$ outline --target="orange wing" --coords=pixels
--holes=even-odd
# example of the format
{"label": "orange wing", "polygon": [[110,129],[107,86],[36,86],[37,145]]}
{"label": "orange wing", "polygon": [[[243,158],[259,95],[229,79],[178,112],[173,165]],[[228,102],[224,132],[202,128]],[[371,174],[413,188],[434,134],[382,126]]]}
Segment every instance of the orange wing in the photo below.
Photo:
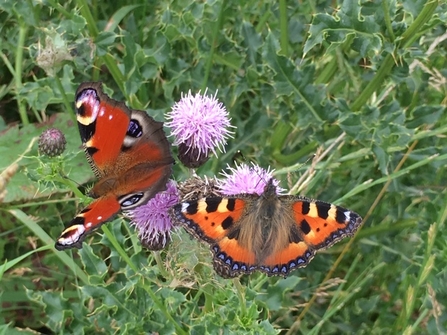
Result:
{"label": "orange wing", "polygon": [[285,248],[266,258],[264,262],[260,265],[260,269],[270,275],[275,275],[279,274],[285,276],[291,271],[298,267],[305,267],[313,258],[316,250],[329,247],[336,243],[347,236],[352,236],[362,223],[362,218],[356,213],[338,206],[320,201],[316,201],[300,197],[291,197],[288,199],[294,199],[291,206],[293,219],[291,226],[289,238],[290,244]]}
{"label": "orange wing", "polygon": [[[223,277],[233,277],[240,272],[247,272],[253,265],[255,261],[254,253],[241,246],[238,241],[238,234],[240,230],[240,222],[247,204],[245,199],[231,198],[212,197],[194,201],[190,201],[178,204],[173,209],[171,214],[174,221],[181,223],[190,234],[210,244],[214,255],[215,270]],[[239,268],[235,271],[230,271],[232,274],[226,274],[228,271],[227,266]]]}
{"label": "orange wing", "polygon": [[188,231],[193,235],[209,243],[216,243],[222,239],[230,233],[229,228],[240,219],[243,213],[245,205],[245,201],[240,199],[230,198],[213,197],[211,198],[205,198],[200,200],[181,203],[175,206],[173,211],[174,215],[174,220],[181,222]]}
{"label": "orange wing", "polygon": [[316,249],[327,248],[331,246],[347,236],[352,236],[362,223],[362,218],[356,213],[347,209],[328,203],[320,201],[315,201],[304,198],[300,198],[300,200],[296,201],[292,206],[295,223],[300,231],[305,243]]}

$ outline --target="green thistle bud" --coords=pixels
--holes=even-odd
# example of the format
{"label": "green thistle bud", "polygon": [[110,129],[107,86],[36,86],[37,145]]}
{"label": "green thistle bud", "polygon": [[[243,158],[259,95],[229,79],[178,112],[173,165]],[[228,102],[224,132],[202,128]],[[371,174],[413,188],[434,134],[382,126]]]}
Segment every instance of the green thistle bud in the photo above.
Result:
{"label": "green thistle bud", "polygon": [[39,136],[38,145],[39,153],[51,157],[59,156],[65,150],[66,144],[66,140],[64,134],[59,130],[55,128],[51,128],[41,132],[43,133]]}

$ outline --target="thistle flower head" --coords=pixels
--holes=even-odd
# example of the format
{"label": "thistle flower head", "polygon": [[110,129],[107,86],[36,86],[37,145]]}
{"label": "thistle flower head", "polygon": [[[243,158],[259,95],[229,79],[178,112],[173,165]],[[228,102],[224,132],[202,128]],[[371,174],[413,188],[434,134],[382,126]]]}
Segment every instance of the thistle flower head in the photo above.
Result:
{"label": "thistle flower head", "polygon": [[[226,171],[220,173],[226,178],[218,182],[218,187],[221,193],[227,196],[231,196],[242,193],[249,194],[254,194],[261,195],[264,191],[266,185],[273,177],[273,170],[268,169],[264,169],[257,165],[248,166],[247,164],[242,164],[240,165],[236,165],[236,169],[228,166],[230,173],[224,172]],[[280,181],[273,179],[273,184],[277,190],[277,194],[281,194],[284,190],[278,186]]]}
{"label": "thistle flower head", "polygon": [[206,162],[211,151],[216,155],[216,148],[224,153],[227,138],[232,136],[233,132],[229,130],[231,126],[228,113],[222,103],[217,100],[215,95],[211,95],[207,96],[205,91],[204,95],[197,93],[194,97],[190,90],[187,95],[182,95],[181,100],[174,105],[166,117],[169,121],[164,124],[171,128],[171,132],[175,139],[174,144],[179,146],[179,158],[186,167],[197,167]]}
{"label": "thistle flower head", "polygon": [[61,155],[64,151],[66,146],[66,140],[64,135],[59,129],[53,128],[49,128],[41,133],[38,140],[38,149],[40,154],[50,156],[48,157],[53,157]]}
{"label": "thistle flower head", "polygon": [[144,246],[151,250],[162,250],[170,241],[170,234],[172,227],[172,223],[170,219],[168,211],[173,205],[177,204],[179,200],[179,196],[176,185],[173,181],[169,181],[166,190],[159,193],[145,204],[127,212],[132,220],[131,225],[135,226],[138,232],[138,236],[143,246]]}

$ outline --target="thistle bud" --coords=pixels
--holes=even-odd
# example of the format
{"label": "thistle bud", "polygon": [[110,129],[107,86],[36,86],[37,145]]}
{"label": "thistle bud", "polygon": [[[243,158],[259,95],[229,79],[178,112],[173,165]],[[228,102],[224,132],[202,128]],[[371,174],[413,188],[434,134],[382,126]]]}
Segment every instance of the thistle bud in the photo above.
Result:
{"label": "thistle bud", "polygon": [[39,153],[42,155],[46,155],[50,157],[60,156],[64,152],[66,145],[66,140],[64,134],[59,130],[55,128],[51,128],[41,132],[43,133],[39,136],[38,145]]}

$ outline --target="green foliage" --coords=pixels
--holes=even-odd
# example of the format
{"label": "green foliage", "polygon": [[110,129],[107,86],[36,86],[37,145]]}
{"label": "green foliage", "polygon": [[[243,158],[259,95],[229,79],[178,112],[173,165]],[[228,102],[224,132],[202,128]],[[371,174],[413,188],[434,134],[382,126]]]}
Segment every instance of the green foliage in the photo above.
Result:
{"label": "green foliage", "polygon": [[[0,236],[0,334],[13,334],[24,328],[43,333],[197,334],[212,333],[270,334],[275,333],[437,334],[447,332],[447,254],[445,221],[447,216],[446,173],[447,147],[445,26],[447,9],[445,3],[436,1],[309,1],[305,2],[267,1],[228,1],[106,2],[78,0],[57,3],[50,1],[0,1]],[[208,247],[190,239],[182,230],[175,230],[171,245],[159,254],[143,251],[134,233],[121,218],[104,226],[102,239],[96,234],[87,240],[81,251],[59,252],[53,248],[54,240],[79,208],[71,200],[86,199],[76,185],[89,185],[93,175],[81,150],[73,108],[74,91],[82,81],[103,81],[109,94],[135,108],[145,109],[159,121],[184,92],[214,91],[230,113],[236,132],[223,154],[198,169],[198,175],[216,176],[240,150],[248,161],[275,168],[284,185],[307,196],[341,204],[361,214],[366,222],[355,239],[319,253],[308,267],[292,273],[288,278],[269,278],[260,273],[229,281],[215,276]],[[68,146],[63,156],[52,159],[38,156],[36,138],[48,126],[63,130]],[[176,165],[174,177],[182,181],[188,174]],[[317,158],[311,163],[306,162],[315,153]]]}

